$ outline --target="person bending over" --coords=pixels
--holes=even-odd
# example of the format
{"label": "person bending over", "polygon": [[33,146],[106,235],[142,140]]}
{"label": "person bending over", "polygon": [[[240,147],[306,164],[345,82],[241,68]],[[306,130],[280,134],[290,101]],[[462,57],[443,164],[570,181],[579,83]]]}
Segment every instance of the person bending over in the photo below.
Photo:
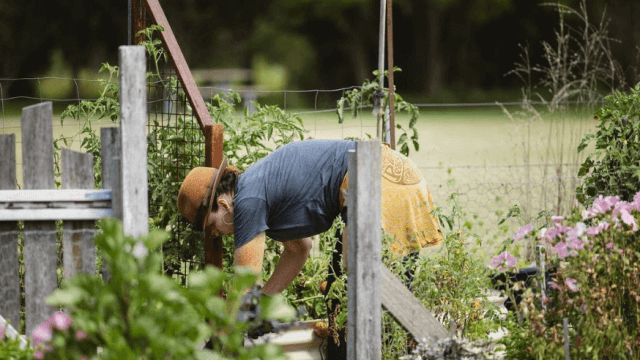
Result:
{"label": "person bending over", "polygon": [[[280,293],[295,279],[306,261],[312,246],[311,236],[330,230],[335,218],[342,215],[345,223],[347,210],[343,193],[348,189],[348,152],[355,149],[355,141],[315,139],[288,143],[249,167],[242,175],[234,167],[226,166],[226,159],[219,169],[200,167],[192,169],[183,182],[178,197],[178,209],[200,231],[204,228],[211,228],[214,236],[233,233],[235,240],[235,266],[248,266],[260,276],[262,268],[266,236],[283,243],[284,249],[272,275],[262,287],[262,292],[267,295]],[[423,248],[439,245],[443,240],[438,221],[430,213],[434,206],[426,181],[415,164],[403,155],[382,144],[382,228],[394,239],[390,249],[395,255],[404,256],[419,252]],[[345,232],[344,243],[348,240]]]}

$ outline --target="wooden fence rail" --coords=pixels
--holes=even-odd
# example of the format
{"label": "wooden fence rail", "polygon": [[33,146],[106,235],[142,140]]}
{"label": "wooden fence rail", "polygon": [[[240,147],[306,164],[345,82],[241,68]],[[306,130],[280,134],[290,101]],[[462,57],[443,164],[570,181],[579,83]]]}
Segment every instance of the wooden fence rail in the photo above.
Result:
{"label": "wooden fence rail", "polygon": [[92,241],[96,231],[95,220],[108,216],[125,220],[125,234],[135,236],[148,233],[146,153],[146,135],[144,129],[146,118],[145,63],[144,48],[137,46],[120,46],[121,128],[101,128],[101,153],[104,190],[94,189],[93,155],[62,149],[62,190],[54,190],[54,155],[52,125],[53,121],[52,102],[47,102],[23,108],[21,120],[24,186],[22,190],[16,190],[15,134],[0,135],[0,235],[0,319],[8,321],[19,330],[20,316],[20,297],[18,251],[19,221],[24,221],[23,237],[26,334],[31,335],[36,326],[48,318],[56,310],[47,305],[45,300],[57,287],[56,220],[63,220],[63,266],[65,279],[79,273],[95,273],[95,247]]}

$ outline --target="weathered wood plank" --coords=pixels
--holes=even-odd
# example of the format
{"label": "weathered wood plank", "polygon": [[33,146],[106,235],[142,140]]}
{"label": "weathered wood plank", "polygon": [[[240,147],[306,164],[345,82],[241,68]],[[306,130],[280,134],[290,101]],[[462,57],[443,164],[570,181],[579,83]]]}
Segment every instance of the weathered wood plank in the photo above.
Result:
{"label": "weathered wood plank", "polygon": [[115,127],[101,128],[101,135],[102,185],[103,189],[111,190],[111,200],[112,216],[117,219],[122,220],[122,212],[121,179],[121,148],[120,129]]}
{"label": "weathered wood plank", "polygon": [[[122,202],[121,169],[122,158],[121,157],[121,132],[119,128],[101,128],[101,147],[102,169],[102,188],[112,190],[112,217],[122,220]],[[103,265],[101,271],[103,280],[108,281],[110,277],[105,259],[103,259]]]}
{"label": "weathered wood plank", "polygon": [[438,339],[442,339],[450,337],[450,335],[444,326],[432,316],[432,315],[413,295],[405,286],[386,266],[382,265],[381,292],[381,298],[382,306],[389,311],[394,318],[416,339],[422,341],[426,341],[430,344],[435,342]]}
{"label": "weathered wood plank", "polygon": [[20,349],[26,349],[27,345],[27,341],[25,336],[20,334],[15,328],[15,327],[10,324],[6,323],[8,322],[6,321],[10,319],[5,319],[1,314],[0,316],[0,326],[5,329],[5,334],[6,338],[13,339],[14,339],[18,338],[20,342]]}
{"label": "weathered wood plank", "polygon": [[[71,220],[63,222],[63,260],[64,278],[68,279],[79,273],[95,274],[95,247],[93,241],[96,232],[95,221],[87,220]],[[94,185],[93,162],[93,155],[78,152],[67,149],[62,149],[62,183],[63,189],[93,189]]]}
{"label": "weathered wood plank", "polygon": [[63,189],[61,190],[0,190],[0,203],[36,203],[59,202],[95,202],[112,200],[112,192],[108,190],[96,189],[83,190],[81,189]]}
{"label": "weathered wood plank", "polygon": [[[20,309],[19,274],[18,245],[18,224],[15,220],[10,222],[0,222],[0,314],[2,315],[13,324],[20,324],[20,318],[19,313]],[[0,137],[0,170],[0,189],[9,189],[14,190],[16,186],[16,169],[15,138],[15,134],[2,134]]]}
{"label": "weathered wood plank", "polygon": [[120,46],[119,51],[120,77],[120,102],[122,167],[121,174],[123,221],[123,227],[126,235],[137,236],[148,233],[148,193],[147,170],[147,146],[145,126],[146,122],[146,60],[143,46]]}
{"label": "weathered wood plank", "polygon": [[381,144],[379,139],[371,141],[357,141],[356,152],[349,152],[349,186],[347,221],[348,233],[347,249],[348,253],[348,317],[347,358],[351,360],[360,359],[370,360],[381,359],[381,301],[380,297],[381,253]]}
{"label": "weathered wood plank", "polygon": [[[25,290],[26,314],[26,335],[31,335],[36,326],[46,320],[55,309],[45,304],[45,298],[57,288],[56,267],[56,232],[55,221],[29,221],[24,223]],[[53,159],[52,108],[51,101],[23,108],[21,121],[24,189],[54,189]]]}
{"label": "weathered wood plank", "polygon": [[44,221],[67,220],[96,220],[113,216],[110,208],[97,209],[89,208],[77,208],[73,209],[63,208],[49,208],[47,209],[0,209],[0,224],[12,221]]}

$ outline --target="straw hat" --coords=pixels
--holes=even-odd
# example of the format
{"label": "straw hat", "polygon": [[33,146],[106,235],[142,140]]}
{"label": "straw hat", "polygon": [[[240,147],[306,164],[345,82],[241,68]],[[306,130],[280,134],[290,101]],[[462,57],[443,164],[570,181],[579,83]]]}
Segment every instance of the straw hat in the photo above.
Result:
{"label": "straw hat", "polygon": [[183,182],[179,191],[178,198],[178,208],[183,215],[193,224],[196,231],[201,231],[204,227],[206,220],[209,216],[215,195],[215,191],[227,166],[227,160],[224,159],[219,169],[207,167],[197,167],[191,170]]}

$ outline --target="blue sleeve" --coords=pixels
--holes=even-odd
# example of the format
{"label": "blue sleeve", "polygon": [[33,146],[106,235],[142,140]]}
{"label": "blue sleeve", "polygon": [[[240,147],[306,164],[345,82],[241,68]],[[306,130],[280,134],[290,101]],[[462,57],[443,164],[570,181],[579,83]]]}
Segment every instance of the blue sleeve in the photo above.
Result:
{"label": "blue sleeve", "polygon": [[247,198],[237,202],[239,203],[234,202],[234,230],[235,248],[237,249],[251,241],[254,237],[268,229],[267,223],[268,215],[267,203],[263,200],[258,198]]}

